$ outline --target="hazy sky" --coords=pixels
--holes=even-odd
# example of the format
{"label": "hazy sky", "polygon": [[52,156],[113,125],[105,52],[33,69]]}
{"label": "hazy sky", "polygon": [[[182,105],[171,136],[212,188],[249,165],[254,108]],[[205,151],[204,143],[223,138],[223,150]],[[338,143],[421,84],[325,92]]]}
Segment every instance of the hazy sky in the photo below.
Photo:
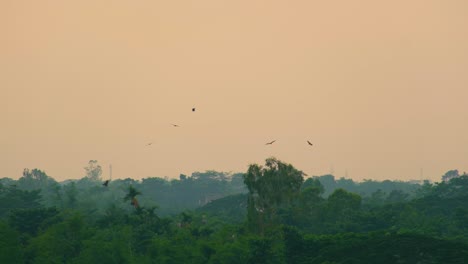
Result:
{"label": "hazy sky", "polygon": [[[23,168],[39,168],[58,180],[84,177],[84,167],[90,159],[98,160],[108,178],[108,165],[112,164],[114,178],[177,177],[181,173],[210,170],[244,172],[250,163],[263,163],[266,157],[274,156],[311,175],[322,175],[332,171],[339,177],[347,175],[354,179],[421,179],[421,168],[425,179],[439,180],[441,175],[451,169],[468,170],[468,0],[399,0],[387,1],[365,0],[320,1],[314,0],[199,0],[195,1],[117,0],[43,1],[0,0],[0,177],[20,178]],[[275,138],[277,143],[270,146],[263,145]],[[314,142],[313,148],[307,145],[306,140]],[[170,123],[180,124],[179,128],[172,127]]]}

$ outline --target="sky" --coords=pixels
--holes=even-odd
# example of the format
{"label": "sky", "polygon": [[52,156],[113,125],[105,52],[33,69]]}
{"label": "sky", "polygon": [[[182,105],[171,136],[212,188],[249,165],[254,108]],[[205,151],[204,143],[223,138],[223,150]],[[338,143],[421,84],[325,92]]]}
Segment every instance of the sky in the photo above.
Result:
{"label": "sky", "polygon": [[[45,0],[41,1],[1,0],[0,6],[0,177],[20,178],[24,168],[39,168],[57,180],[83,178],[88,160],[97,160],[103,168],[103,178],[109,178],[109,164],[113,169],[113,178],[177,177],[197,171],[213,170],[231,172],[245,172],[251,163],[263,164],[270,155],[292,164],[310,176],[328,174],[355,179],[430,180],[437,181],[449,169],[468,170],[468,2],[464,0],[396,0],[392,1],[354,0],[317,1],[313,0],[170,0],[83,0],[77,1]],[[315,145],[308,147],[307,139]],[[264,144],[276,139],[273,145]]]}

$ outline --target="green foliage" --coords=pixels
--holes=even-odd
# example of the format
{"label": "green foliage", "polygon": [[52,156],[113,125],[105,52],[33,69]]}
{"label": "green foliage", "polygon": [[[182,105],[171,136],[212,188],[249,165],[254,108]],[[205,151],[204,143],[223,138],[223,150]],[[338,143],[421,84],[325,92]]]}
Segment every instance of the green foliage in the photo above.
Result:
{"label": "green foliage", "polygon": [[268,158],[264,167],[254,164],[250,165],[247,172],[244,176],[244,182],[249,190],[248,203],[248,222],[252,230],[256,230],[262,234],[266,228],[279,222],[277,215],[278,210],[282,208],[286,208],[291,205],[294,200],[299,196],[301,186],[303,182],[303,173],[295,168],[290,164],[284,163],[274,158]]}
{"label": "green foliage", "polygon": [[204,213],[214,216],[221,219],[227,223],[241,223],[246,220],[247,210],[247,202],[248,198],[247,194],[237,194],[218,199],[213,201],[198,209],[197,212]]}
{"label": "green foliage", "polygon": [[359,195],[348,192],[346,190],[342,189],[336,189],[328,198],[328,203],[329,209],[333,211],[334,213],[339,214],[343,213],[343,211],[349,210],[354,211],[359,210],[361,203],[361,198]]}
{"label": "green foliage", "polygon": [[[169,181],[165,179],[152,177],[143,179],[140,183],[134,183],[133,185],[143,192],[145,196],[140,198],[143,205],[154,201],[158,205],[160,214],[164,216],[177,214],[185,210],[193,210],[208,204],[213,201],[227,196],[233,194],[245,193],[246,189],[242,178],[242,174],[236,174],[232,175],[220,172],[209,171],[205,172],[194,172],[190,177],[183,175],[180,180],[173,180]],[[118,182],[113,184],[121,184]]]}
{"label": "green foliage", "polygon": [[405,202],[407,199],[409,195],[400,190],[392,190],[388,196],[386,200],[387,203],[398,203]]}
{"label": "green foliage", "polygon": [[8,264],[9,263],[14,264],[19,263],[23,263],[24,259],[23,254],[23,250],[20,243],[20,238],[18,232],[17,232],[7,224],[1,221],[0,222],[0,263]]}
{"label": "green foliage", "polygon": [[276,251],[274,245],[274,239],[269,237],[252,237],[247,240],[249,250],[248,255],[247,263],[251,264],[255,264],[259,263],[263,264],[284,263],[284,259],[282,258],[281,251]]}
{"label": "green foliage", "polygon": [[324,188],[324,196],[328,196],[332,193],[337,189],[344,189],[351,192],[359,194],[363,197],[370,197],[374,193],[379,190],[384,193],[389,193],[395,190],[399,190],[408,195],[412,196],[416,194],[421,185],[409,182],[395,181],[385,180],[381,182],[372,180],[365,180],[362,182],[355,182],[351,179],[340,178],[337,181],[333,175],[328,174],[321,176],[315,176],[307,180],[303,185],[309,184],[308,181],[318,180]]}
{"label": "green foliage", "polygon": [[359,227],[355,218],[359,215],[360,211],[361,202],[361,198],[359,195],[348,192],[342,189],[337,189],[329,196],[326,205],[325,210],[325,225],[330,231],[335,232],[340,232],[359,231]]}
{"label": "green foliage", "polygon": [[321,195],[325,192],[325,188],[324,187],[318,178],[310,178],[306,180],[305,180],[301,187],[302,189],[313,188],[318,190],[319,195]]}
{"label": "green foliage", "polygon": [[30,244],[27,249],[28,257],[29,260],[34,260],[34,263],[66,263],[79,256],[80,252],[83,247],[83,241],[85,237],[85,223],[80,215],[75,213],[70,215],[66,215],[64,221],[56,224],[47,229],[45,232],[31,239]]}
{"label": "green foliage", "polygon": [[60,220],[56,217],[59,213],[56,208],[35,208],[33,209],[16,209],[11,212],[9,216],[9,220],[10,226],[14,227],[18,232],[32,236],[37,235],[39,229],[45,229],[52,224]]}
{"label": "green foliage", "polygon": [[442,180],[445,182],[458,177],[460,176],[458,170],[449,170],[449,171],[445,173],[442,177]]}
{"label": "green foliage", "polygon": [[236,241],[229,242],[222,244],[218,245],[216,249],[216,254],[211,257],[209,263],[237,264],[242,263],[248,263],[249,257],[249,244],[244,242],[243,240],[234,240]]}
{"label": "green foliage", "polygon": [[134,188],[131,184],[128,188],[128,191],[126,195],[123,199],[125,201],[131,201],[130,204],[136,208],[139,208],[139,203],[137,199],[136,198],[137,195],[141,195],[142,193]]}
{"label": "green foliage", "polygon": [[[159,178],[148,178],[140,182],[132,179],[114,180],[105,188],[101,182],[84,179],[58,184],[44,176],[40,171],[26,173],[22,186],[32,186],[43,178],[50,183],[31,190],[18,188],[17,181],[6,179],[0,180],[0,263],[237,263],[452,263],[464,263],[468,256],[468,176],[462,175],[441,183],[431,184],[427,182],[417,191],[410,191],[415,185],[390,181],[357,183],[343,178],[337,180],[331,175],[303,180],[302,173],[290,165],[272,158],[268,159],[265,166],[251,165],[246,174],[231,175],[210,171],[171,181]],[[167,207],[178,205],[171,216],[161,214],[161,208],[154,206],[161,201]],[[142,204],[134,209],[127,202],[138,196]],[[249,193],[229,195],[239,189]],[[245,187],[239,188],[239,182],[245,181]]]}
{"label": "green foliage", "polygon": [[64,186],[63,189],[64,189],[66,202],[65,203],[67,208],[75,208],[77,207],[78,199],[78,191],[75,183],[73,182],[69,184]]}
{"label": "green foliage", "polygon": [[325,214],[325,205],[326,200],[320,196],[323,193],[321,188],[316,186],[310,186],[303,189],[300,194],[299,198],[295,205],[287,210],[282,211],[282,215],[283,223],[289,225],[296,226],[309,231],[324,230],[321,223]]}
{"label": "green foliage", "polygon": [[310,236],[306,236],[303,245],[304,250],[301,257],[302,259],[296,263],[323,263],[327,261],[334,263],[387,263],[391,264],[396,263],[463,263],[468,255],[468,248],[466,244],[458,242],[447,241],[416,234],[395,234],[371,233],[366,235],[348,234],[344,234],[322,237]]}
{"label": "green foliage", "polygon": [[38,169],[28,170],[30,169],[24,169],[23,174],[23,176],[19,179],[17,184],[19,188],[25,190],[30,190],[45,189],[51,185],[52,185],[56,182],[44,172]]}
{"label": "green foliage", "polygon": [[386,201],[387,194],[383,191],[380,189],[378,189],[378,190],[374,192],[366,199],[364,200],[371,206],[382,206]]}
{"label": "green foliage", "polygon": [[0,217],[6,217],[10,211],[16,209],[22,209],[37,208],[41,206],[40,202],[42,198],[41,194],[41,190],[24,191],[19,189],[15,186],[8,187],[0,187]]}
{"label": "green foliage", "polygon": [[124,201],[128,201],[134,199],[137,195],[141,195],[142,193],[134,188],[134,187],[130,185],[128,188],[128,192],[124,198]]}
{"label": "green foliage", "polygon": [[104,264],[121,263],[132,263],[132,252],[130,244],[132,232],[132,229],[128,227],[119,227],[118,229],[112,228],[97,230],[93,236],[83,241],[82,245],[83,249],[77,257],[75,263],[96,263],[97,261]]}

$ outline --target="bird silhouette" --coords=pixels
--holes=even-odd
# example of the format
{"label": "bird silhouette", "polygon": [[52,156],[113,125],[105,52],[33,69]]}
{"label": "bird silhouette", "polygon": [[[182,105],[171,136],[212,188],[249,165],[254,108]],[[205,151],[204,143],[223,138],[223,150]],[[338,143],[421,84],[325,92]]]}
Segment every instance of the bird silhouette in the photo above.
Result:
{"label": "bird silhouette", "polygon": [[106,187],[108,186],[109,182],[109,180],[106,180],[102,185]]}
{"label": "bird silhouette", "polygon": [[271,145],[277,140],[273,140],[273,141],[267,143],[264,145]]}
{"label": "bird silhouette", "polygon": [[196,108],[192,108],[192,112],[195,112]]}
{"label": "bird silhouette", "polygon": [[179,127],[179,125],[175,124],[170,124],[175,127]]}
{"label": "bird silhouette", "polygon": [[151,142],[147,144],[145,145],[148,146],[152,145],[152,142]]}
{"label": "bird silhouette", "polygon": [[313,144],[309,141],[307,139],[307,143],[311,146],[313,146]]}

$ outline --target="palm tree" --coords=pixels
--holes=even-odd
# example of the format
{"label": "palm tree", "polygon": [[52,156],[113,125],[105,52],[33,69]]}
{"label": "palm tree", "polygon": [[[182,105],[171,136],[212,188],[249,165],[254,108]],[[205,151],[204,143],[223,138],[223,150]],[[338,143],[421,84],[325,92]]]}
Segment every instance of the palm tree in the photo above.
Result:
{"label": "palm tree", "polygon": [[137,195],[141,195],[142,193],[134,188],[134,187],[130,185],[128,189],[128,192],[124,198],[124,201],[126,201],[130,200],[131,202],[130,204],[134,206],[135,208],[139,208],[139,204],[137,199],[136,198]]}

